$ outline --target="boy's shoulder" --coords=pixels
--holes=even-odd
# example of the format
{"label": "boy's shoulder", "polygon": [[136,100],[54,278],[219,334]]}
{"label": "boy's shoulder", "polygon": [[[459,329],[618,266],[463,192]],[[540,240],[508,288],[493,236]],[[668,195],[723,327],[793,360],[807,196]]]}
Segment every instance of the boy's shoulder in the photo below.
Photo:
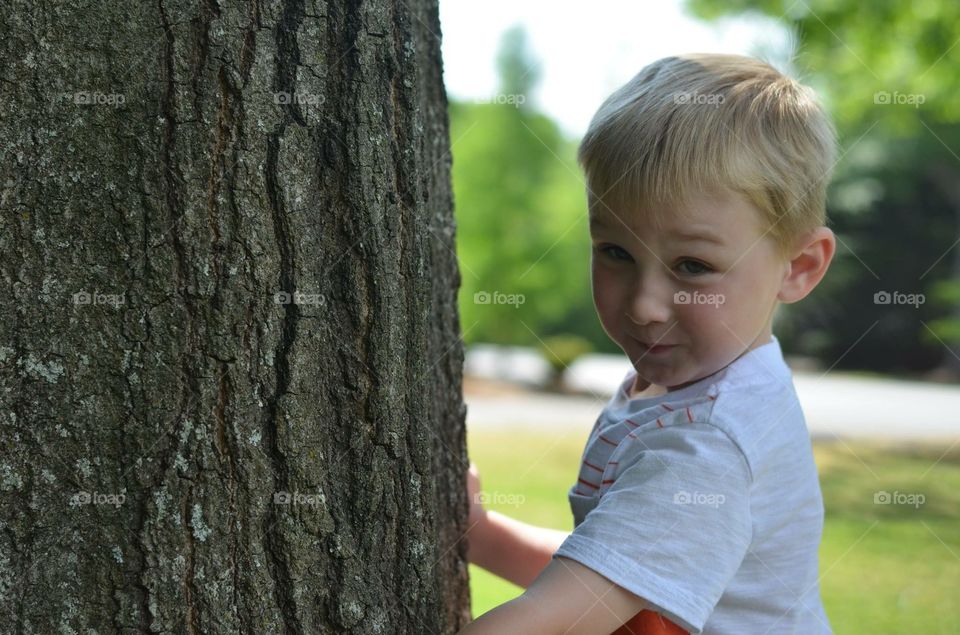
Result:
{"label": "boy's shoulder", "polygon": [[722,430],[742,452],[754,476],[776,456],[791,446],[809,447],[809,435],[800,402],[788,370],[787,374],[772,376],[759,373],[735,382],[718,382],[705,422]]}
{"label": "boy's shoulder", "polygon": [[701,409],[705,422],[724,432],[743,455],[753,478],[767,478],[780,472],[779,467],[799,461],[808,463],[812,456],[811,442],[802,407],[793,382],[792,372],[783,357],[778,340],[750,351],[745,363],[731,365],[707,389],[709,407]]}

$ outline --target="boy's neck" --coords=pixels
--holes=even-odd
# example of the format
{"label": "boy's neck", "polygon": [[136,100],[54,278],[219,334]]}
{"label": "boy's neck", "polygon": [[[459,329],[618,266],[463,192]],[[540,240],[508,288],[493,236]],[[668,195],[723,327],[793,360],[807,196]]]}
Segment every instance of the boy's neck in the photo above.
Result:
{"label": "boy's neck", "polygon": [[643,380],[637,375],[630,387],[628,393],[628,398],[632,399],[639,398],[648,398],[658,396],[668,392],[665,387],[648,383]]}

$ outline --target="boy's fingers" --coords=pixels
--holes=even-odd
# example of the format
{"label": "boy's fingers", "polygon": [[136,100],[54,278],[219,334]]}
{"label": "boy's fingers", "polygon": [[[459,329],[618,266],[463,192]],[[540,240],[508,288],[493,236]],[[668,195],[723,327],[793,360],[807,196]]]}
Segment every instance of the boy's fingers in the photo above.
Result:
{"label": "boy's fingers", "polygon": [[469,495],[471,504],[477,504],[476,495],[481,490],[478,471],[475,464],[471,462],[468,473],[467,482],[468,495]]}
{"label": "boy's fingers", "polygon": [[468,473],[468,478],[473,481],[479,481],[479,473],[478,469],[475,464],[471,461]]}

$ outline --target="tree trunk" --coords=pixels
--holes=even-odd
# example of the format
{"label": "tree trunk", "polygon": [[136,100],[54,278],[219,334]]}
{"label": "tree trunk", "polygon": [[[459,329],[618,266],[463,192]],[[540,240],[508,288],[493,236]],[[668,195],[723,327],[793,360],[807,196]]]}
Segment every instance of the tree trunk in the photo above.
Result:
{"label": "tree trunk", "polygon": [[43,3],[9,0],[0,11],[0,149],[0,267],[3,289],[0,318],[0,501],[0,633],[449,633],[469,620],[466,554],[466,454],[451,189],[449,144],[436,0],[313,3],[304,0],[143,4],[110,0]]}

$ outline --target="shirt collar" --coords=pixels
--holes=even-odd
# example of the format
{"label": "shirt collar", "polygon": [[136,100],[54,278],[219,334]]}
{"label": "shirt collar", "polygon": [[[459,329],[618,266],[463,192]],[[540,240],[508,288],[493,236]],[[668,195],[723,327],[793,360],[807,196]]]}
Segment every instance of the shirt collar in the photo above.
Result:
{"label": "shirt collar", "polygon": [[631,367],[613,397],[613,402],[623,404],[632,401],[638,401],[651,404],[685,398],[705,392],[707,387],[723,378],[727,382],[740,382],[757,375],[764,375],[767,380],[789,385],[792,380],[791,372],[784,359],[778,338],[771,333],[771,341],[744,353],[728,365],[682,389],[648,398],[628,398],[627,391],[636,378],[636,370]]}

